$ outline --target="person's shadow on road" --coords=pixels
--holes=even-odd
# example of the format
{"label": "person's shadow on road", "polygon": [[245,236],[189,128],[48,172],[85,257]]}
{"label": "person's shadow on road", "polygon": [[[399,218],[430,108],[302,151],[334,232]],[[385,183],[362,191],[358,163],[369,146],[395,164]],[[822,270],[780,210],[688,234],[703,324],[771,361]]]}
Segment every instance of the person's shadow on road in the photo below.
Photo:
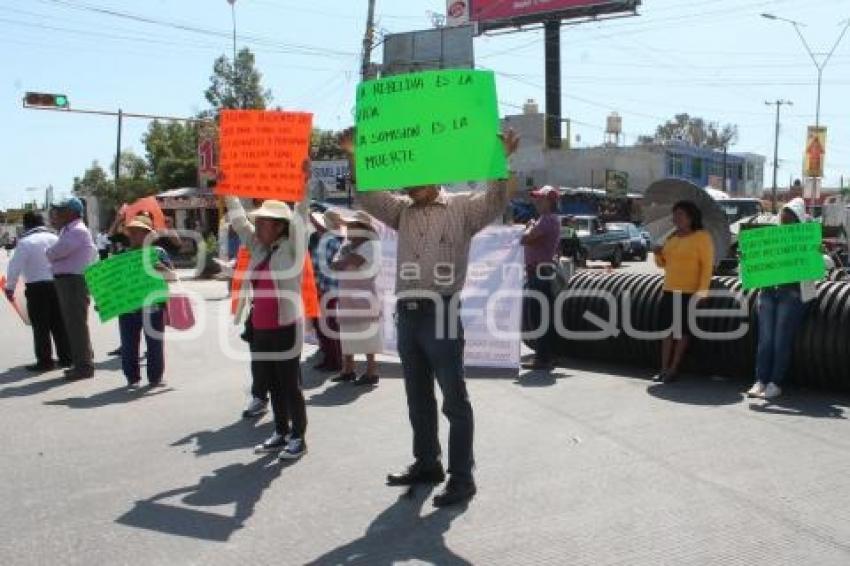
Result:
{"label": "person's shadow on road", "polygon": [[66,406],[73,409],[90,409],[99,408],[111,405],[124,404],[167,393],[175,390],[168,387],[153,389],[144,388],[136,391],[130,391],[124,386],[96,394],[89,397],[73,397],[57,400],[44,402],[45,405],[56,406]]}
{"label": "person's shadow on road", "polygon": [[[274,455],[268,455],[250,464],[234,464],[215,470],[212,475],[202,477],[197,484],[166,491],[135,503],[134,507],[115,521],[120,524],[132,527],[160,532],[165,534],[225,543],[253,515],[255,507],[263,493],[280,474],[286,466],[278,463]],[[198,509],[208,507],[213,507],[236,504],[232,516]],[[183,496],[178,504],[173,500],[179,496]]]}
{"label": "person's shadow on road", "polygon": [[445,535],[450,529],[452,521],[466,511],[466,506],[437,510],[426,516],[421,516],[422,507],[434,489],[420,486],[403,495],[373,520],[362,537],[337,548],[307,563],[311,565],[329,565],[333,564],[383,566],[412,561],[443,565],[471,565],[469,561],[457,555],[446,546]]}
{"label": "person's shadow on road", "polygon": [[354,402],[362,396],[367,393],[374,390],[377,386],[356,386],[351,383],[342,382],[335,383],[319,393],[312,395],[306,402],[307,406],[329,407],[346,405]]}
{"label": "person's shadow on road", "polygon": [[172,443],[171,446],[186,446],[194,443],[195,448],[194,455],[201,456],[235,450],[243,450],[260,443],[271,435],[274,425],[270,420],[258,426],[258,419],[254,419],[241,419],[217,430],[205,430],[193,433]]}
{"label": "person's shadow on road", "polygon": [[0,398],[8,398],[21,397],[41,394],[55,388],[70,383],[62,377],[58,377],[53,379],[32,381],[23,385],[7,386],[0,390]]}

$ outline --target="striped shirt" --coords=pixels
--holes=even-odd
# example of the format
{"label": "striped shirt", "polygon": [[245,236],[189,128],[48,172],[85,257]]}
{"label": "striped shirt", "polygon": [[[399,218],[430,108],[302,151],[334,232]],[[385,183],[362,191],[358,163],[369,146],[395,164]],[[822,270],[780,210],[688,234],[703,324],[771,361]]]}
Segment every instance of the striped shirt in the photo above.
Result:
{"label": "striped shirt", "polygon": [[471,238],[505,211],[508,201],[508,182],[500,181],[490,185],[485,192],[449,194],[442,188],[436,200],[426,205],[417,205],[407,196],[383,192],[357,192],[357,200],[363,209],[398,232],[396,293],[422,291],[450,295],[461,291],[465,282]]}

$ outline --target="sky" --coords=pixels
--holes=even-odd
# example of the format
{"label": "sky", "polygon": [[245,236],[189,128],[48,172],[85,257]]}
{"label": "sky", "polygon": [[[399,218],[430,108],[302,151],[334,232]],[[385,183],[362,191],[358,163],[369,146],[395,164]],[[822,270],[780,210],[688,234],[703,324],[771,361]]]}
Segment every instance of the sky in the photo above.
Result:
{"label": "sky", "polygon": [[[771,184],[775,110],[764,102],[790,99],[794,106],[782,108],[779,185],[800,177],[807,125],[814,124],[817,70],[790,24],[759,17],[764,11],[807,24],[802,30],[815,52],[829,52],[843,28],[838,23],[850,18],[850,0],[645,0],[638,17],[564,27],[562,37],[564,115],[573,120],[573,145],[590,146],[602,143],[606,116],[615,110],[622,116],[626,144],[682,111],[716,122],[738,124],[740,136],[732,151],[758,153],[768,157],[764,183]],[[22,109],[21,101],[26,91],[64,93],[74,107],[187,117],[207,107],[203,96],[216,56],[232,51],[231,9],[226,0],[0,0],[0,125],[0,207],[14,207],[43,196],[46,185],[53,185],[57,197],[69,194],[74,176],[79,176],[95,160],[108,167],[116,151],[116,118]],[[237,45],[252,48],[276,106],[314,112],[316,126],[336,130],[350,125],[368,0],[236,0]],[[542,32],[534,30],[478,38],[475,42],[476,66],[495,71],[502,114],[514,114],[526,99],[544,100],[544,62]],[[828,131],[825,186],[850,185],[850,32],[824,71],[821,120]],[[433,13],[445,13],[445,0],[377,0],[378,29],[383,34],[431,28]],[[125,119],[122,148],[144,155],[141,137],[148,124],[145,120]],[[104,8],[137,17],[122,18],[95,11]],[[180,26],[212,30],[219,33],[195,33]]]}

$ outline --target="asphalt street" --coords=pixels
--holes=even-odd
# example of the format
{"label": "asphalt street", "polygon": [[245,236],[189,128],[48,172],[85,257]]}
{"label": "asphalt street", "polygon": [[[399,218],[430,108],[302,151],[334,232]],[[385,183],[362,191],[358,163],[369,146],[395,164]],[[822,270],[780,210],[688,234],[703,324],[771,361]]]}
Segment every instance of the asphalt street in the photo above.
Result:
{"label": "asphalt street", "polygon": [[310,369],[316,352],[311,346],[304,354],[309,423],[307,457],[289,466],[250,450],[272,431],[268,416],[255,421],[239,418],[248,385],[248,364],[236,331],[217,315],[227,306],[223,282],[187,282],[185,287],[202,295],[197,335],[170,332],[166,345],[166,389],[126,392],[119,361],[105,354],[118,345],[117,325],[91,320],[97,367],[96,379],[66,384],[57,371],[33,377],[20,367],[32,362],[31,336],[8,306],[0,310],[0,436],[3,457],[0,466],[0,564],[11,565],[453,564],[670,565],[743,564],[850,565],[850,427],[846,419],[850,399],[797,390],[773,404],[743,398],[748,384],[721,378],[689,378],[665,387],[649,382],[649,371],[565,361],[553,375],[469,369],[469,387],[476,413],[477,498],[465,509],[434,510],[427,489],[407,493],[384,485],[385,474],[410,462],[410,435],[400,369],[394,357],[383,357],[380,385],[372,389],[334,383]]}

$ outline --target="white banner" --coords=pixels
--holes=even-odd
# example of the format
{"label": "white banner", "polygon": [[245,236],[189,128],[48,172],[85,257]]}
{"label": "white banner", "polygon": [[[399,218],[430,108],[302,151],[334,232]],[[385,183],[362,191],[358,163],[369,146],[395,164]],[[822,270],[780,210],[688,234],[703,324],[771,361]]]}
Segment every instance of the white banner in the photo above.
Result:
{"label": "white banner", "polygon": [[[464,360],[466,366],[504,368],[518,368],[520,363],[522,291],[524,276],[524,255],[519,240],[523,230],[523,226],[489,226],[472,239],[466,283],[461,296],[461,315],[466,343]],[[376,283],[379,295],[383,298],[383,316],[385,347],[386,352],[396,352],[396,333],[395,320],[396,298],[394,293],[396,273],[397,232],[376,223],[381,240],[382,262]]]}

